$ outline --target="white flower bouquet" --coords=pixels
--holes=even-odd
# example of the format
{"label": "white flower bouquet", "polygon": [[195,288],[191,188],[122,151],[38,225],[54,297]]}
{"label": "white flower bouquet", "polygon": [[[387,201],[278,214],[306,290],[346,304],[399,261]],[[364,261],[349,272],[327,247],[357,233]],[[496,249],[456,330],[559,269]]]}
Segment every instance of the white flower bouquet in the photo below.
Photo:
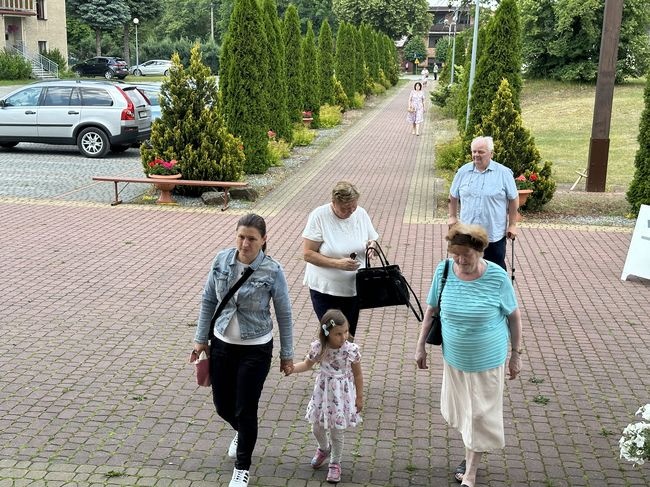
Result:
{"label": "white flower bouquet", "polygon": [[646,404],[637,410],[636,415],[641,417],[645,420],[629,424],[623,431],[622,436],[619,441],[620,451],[620,457],[637,465],[641,465],[650,460],[650,404]]}

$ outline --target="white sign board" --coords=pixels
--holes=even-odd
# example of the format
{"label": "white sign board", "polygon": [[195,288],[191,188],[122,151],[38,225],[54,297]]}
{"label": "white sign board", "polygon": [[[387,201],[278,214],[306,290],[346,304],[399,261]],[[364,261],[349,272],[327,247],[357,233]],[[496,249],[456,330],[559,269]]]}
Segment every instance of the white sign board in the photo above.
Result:
{"label": "white sign board", "polygon": [[626,280],[629,275],[650,279],[650,205],[641,205],[629,248],[621,279]]}

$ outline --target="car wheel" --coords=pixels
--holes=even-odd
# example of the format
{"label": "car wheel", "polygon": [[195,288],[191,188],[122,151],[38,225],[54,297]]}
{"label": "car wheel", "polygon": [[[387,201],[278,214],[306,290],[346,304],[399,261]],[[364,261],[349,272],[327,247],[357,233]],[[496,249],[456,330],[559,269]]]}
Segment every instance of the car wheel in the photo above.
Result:
{"label": "car wheel", "polygon": [[100,158],[104,156],[109,149],[109,141],[108,137],[103,130],[94,127],[90,127],[81,131],[77,140],[77,144],[80,151],[85,157],[94,158]]}
{"label": "car wheel", "polygon": [[169,70],[167,70],[169,69],[165,70],[163,74],[164,76],[168,76],[169,74]]}
{"label": "car wheel", "polygon": [[107,80],[111,80],[113,78],[114,74],[113,70],[107,69],[104,74],[104,76]]}
{"label": "car wheel", "polygon": [[135,69],[133,74],[136,76],[142,76],[142,73],[140,69]]}
{"label": "car wheel", "polygon": [[7,148],[11,148],[15,147],[18,143],[19,142],[2,142],[1,144],[0,142],[0,147]]}
{"label": "car wheel", "polygon": [[124,152],[129,149],[129,146],[127,145],[111,145],[110,148],[111,152],[116,153],[120,153]]}

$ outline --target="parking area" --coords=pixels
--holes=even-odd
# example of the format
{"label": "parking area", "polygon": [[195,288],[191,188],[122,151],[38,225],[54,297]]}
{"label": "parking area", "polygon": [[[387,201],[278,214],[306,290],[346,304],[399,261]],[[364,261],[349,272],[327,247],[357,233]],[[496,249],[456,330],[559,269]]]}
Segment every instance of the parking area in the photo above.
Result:
{"label": "parking area", "polygon": [[[73,201],[109,202],[113,193],[113,187],[111,183],[92,182],[92,176],[108,175],[142,177],[143,173],[138,149],[133,148],[119,154],[109,153],[102,159],[84,158],[75,146],[58,146],[41,144],[21,143],[10,149],[0,149],[0,197],[39,198]],[[124,201],[135,198],[147,190],[146,185],[134,185],[125,187],[121,195]]]}

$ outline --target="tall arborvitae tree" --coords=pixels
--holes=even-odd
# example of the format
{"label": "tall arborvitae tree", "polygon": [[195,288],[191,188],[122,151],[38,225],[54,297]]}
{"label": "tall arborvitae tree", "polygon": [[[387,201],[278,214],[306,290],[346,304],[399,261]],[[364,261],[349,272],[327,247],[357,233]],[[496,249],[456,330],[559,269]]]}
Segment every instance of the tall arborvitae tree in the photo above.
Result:
{"label": "tall arborvitae tree", "polygon": [[[481,49],[481,55],[478,62],[470,102],[471,110],[468,130],[471,131],[491,110],[492,102],[503,78],[507,79],[511,88],[513,101],[516,110],[520,112],[520,96],[522,84],[521,76],[522,48],[520,15],[516,0],[502,0],[493,17],[487,25],[485,47]],[[473,134],[471,133],[465,137],[471,139]]]}
{"label": "tall arborvitae tree", "polygon": [[394,42],[386,35],[384,35],[384,39],[387,58],[387,70],[386,75],[391,84],[394,86],[398,83],[399,77],[398,53]]}
{"label": "tall arborvitae tree", "polygon": [[222,67],[226,68],[221,79],[226,78],[222,91],[224,115],[230,132],[242,139],[246,156],[245,173],[264,173],[269,167],[267,148],[270,116],[269,111],[269,102],[266,81],[269,69],[268,45],[262,13],[256,0],[236,0],[222,52]]}
{"label": "tall arborvitae tree", "polygon": [[354,66],[355,88],[356,93],[365,93],[364,84],[365,77],[364,62],[364,50],[363,39],[359,29],[355,25],[350,25],[354,36],[354,44],[355,62]]}
{"label": "tall arborvitae tree", "polygon": [[634,164],[635,164],[635,172],[634,177],[627,191],[627,199],[631,206],[631,210],[634,215],[638,215],[641,205],[650,205],[650,72],[648,72],[646,84],[644,92],[644,109],[641,115],[638,138],[639,148],[636,153]]}
{"label": "tall arborvitae tree", "polygon": [[355,92],[355,60],[356,56],[354,51],[355,47],[354,37],[354,32],[352,26],[345,22],[342,22],[339,27],[336,43],[335,69],[336,77],[341,84],[345,93],[349,100],[352,100]]}
{"label": "tall arborvitae tree", "polygon": [[379,72],[378,57],[374,33],[372,28],[368,24],[362,23],[360,27],[360,31],[362,35],[364,52],[363,51],[365,65],[373,82],[379,82]]}
{"label": "tall arborvitae tree", "polygon": [[319,126],[320,115],[319,117],[321,103],[320,98],[320,84],[316,50],[315,37],[311,21],[307,21],[307,27],[306,34],[302,42],[302,49],[303,57],[302,70],[305,82],[304,87],[304,93],[303,110],[312,112],[313,121],[311,126],[315,128]]}
{"label": "tall arborvitae tree", "polygon": [[269,98],[269,109],[270,113],[269,128],[275,132],[279,138],[292,142],[292,130],[288,112],[285,47],[280,22],[278,18],[275,0],[263,0],[263,12],[269,49],[269,70],[267,80],[267,90]]}
{"label": "tall arborvitae tree", "polygon": [[483,119],[483,123],[475,128],[475,135],[493,136],[494,142],[494,160],[512,169],[515,177],[524,174],[528,179],[533,172],[538,176],[534,183],[533,192],[527,201],[525,208],[532,210],[537,210],[550,200],[555,192],[556,184],[551,175],[552,165],[550,161],[546,161],[542,164],[541,155],[529,130],[525,128],[520,114],[514,105],[513,98],[508,81],[504,77],[493,101],[490,113]]}
{"label": "tall arborvitae tree", "polygon": [[192,49],[189,68],[184,68],[177,53],[172,56],[173,67],[170,71],[169,77],[162,83],[160,102],[162,116],[153,123],[149,144],[141,146],[141,155],[143,167],[146,173],[148,163],[157,158],[179,161],[179,167],[184,179],[196,180],[235,181],[242,177],[244,164],[244,152],[240,149],[241,141],[230,134],[219,110],[218,93],[215,80],[207,66],[202,63],[200,49],[197,43]]}
{"label": "tall arborvitae tree", "polygon": [[319,76],[321,103],[335,105],[334,74],[334,49],[332,32],[327,18],[321,25],[318,41],[317,59]]}
{"label": "tall arborvitae tree", "polygon": [[285,12],[283,28],[283,33],[286,50],[285,57],[287,76],[288,97],[287,100],[289,119],[292,122],[301,122],[304,91],[303,83],[304,85],[303,75],[301,70],[302,62],[302,54],[300,24],[297,8],[291,3]]}

